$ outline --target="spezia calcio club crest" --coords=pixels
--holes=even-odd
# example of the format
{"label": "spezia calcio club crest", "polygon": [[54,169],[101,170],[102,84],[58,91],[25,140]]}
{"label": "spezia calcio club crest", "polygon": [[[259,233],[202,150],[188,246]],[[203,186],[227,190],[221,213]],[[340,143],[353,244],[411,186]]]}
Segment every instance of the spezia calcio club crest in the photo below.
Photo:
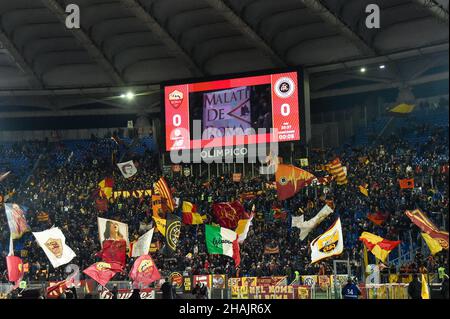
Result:
{"label": "spezia calcio club crest", "polygon": [[283,77],[279,79],[278,79],[275,84],[275,92],[278,97],[283,98],[287,98],[291,96],[294,93],[295,89],[295,85],[293,80],[289,77]]}

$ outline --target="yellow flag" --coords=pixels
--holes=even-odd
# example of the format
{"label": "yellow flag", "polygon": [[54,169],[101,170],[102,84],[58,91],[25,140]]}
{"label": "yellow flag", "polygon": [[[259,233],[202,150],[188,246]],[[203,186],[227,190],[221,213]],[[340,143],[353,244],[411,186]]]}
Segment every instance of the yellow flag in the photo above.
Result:
{"label": "yellow flag", "polygon": [[422,284],[421,295],[422,299],[430,299],[430,297],[429,288],[427,283],[426,276],[425,274],[422,274]]}
{"label": "yellow flag", "polygon": [[153,218],[156,224],[157,230],[164,236],[165,236],[166,226],[166,219],[164,219],[153,216]]}
{"label": "yellow flag", "polygon": [[426,233],[421,233],[423,238],[428,246],[432,255],[434,255],[439,252],[443,249],[442,247],[437,240],[433,238],[429,235]]}
{"label": "yellow flag", "polygon": [[366,185],[360,185],[359,188],[360,192],[366,196],[367,198],[368,194],[368,190]]}

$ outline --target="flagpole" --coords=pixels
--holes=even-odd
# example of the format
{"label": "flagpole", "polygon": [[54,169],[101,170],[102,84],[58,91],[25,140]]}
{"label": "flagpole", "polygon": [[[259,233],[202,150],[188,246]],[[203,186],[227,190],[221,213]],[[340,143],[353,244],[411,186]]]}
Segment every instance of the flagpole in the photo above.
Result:
{"label": "flagpole", "polygon": [[363,267],[364,281],[366,278],[366,271],[368,264],[368,255],[367,248],[364,244],[363,250],[364,248],[363,257],[363,266],[364,268]]}

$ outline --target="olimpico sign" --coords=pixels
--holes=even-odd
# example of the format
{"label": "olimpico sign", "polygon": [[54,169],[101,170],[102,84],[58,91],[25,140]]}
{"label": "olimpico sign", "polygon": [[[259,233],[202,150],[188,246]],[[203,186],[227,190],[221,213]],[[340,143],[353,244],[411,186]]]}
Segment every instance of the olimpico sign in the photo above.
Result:
{"label": "olimpico sign", "polygon": [[[245,136],[252,135],[248,131],[244,132],[240,129],[230,128],[225,129],[226,134],[216,129],[210,129],[207,133],[203,132],[203,139],[206,140],[217,137],[223,138],[229,146],[222,146],[212,142],[201,147],[199,142],[193,144],[193,148],[187,148],[172,150],[170,152],[170,159],[173,164],[208,163],[245,163],[246,161],[249,163],[267,163],[268,153],[272,157],[278,157],[278,141],[271,140],[265,138],[260,140],[255,138],[246,141],[252,143],[244,143]],[[272,128],[269,133],[264,129],[258,129],[258,134],[265,136],[276,136],[277,130]],[[200,128],[202,125],[194,125],[194,128]],[[199,134],[202,132],[196,132]]]}

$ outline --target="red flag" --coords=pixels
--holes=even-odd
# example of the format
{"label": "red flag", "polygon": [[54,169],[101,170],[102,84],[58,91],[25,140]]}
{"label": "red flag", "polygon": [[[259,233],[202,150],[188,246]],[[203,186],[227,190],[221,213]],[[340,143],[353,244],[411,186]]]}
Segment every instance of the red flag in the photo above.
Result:
{"label": "red flag", "polygon": [[97,255],[102,258],[103,261],[109,263],[117,263],[125,267],[126,253],[126,240],[105,240],[102,245],[104,245],[102,249]]}
{"label": "red flag", "polygon": [[100,212],[104,212],[108,211],[108,200],[104,198],[97,198],[95,202],[97,210]]}
{"label": "red flag", "polygon": [[245,209],[239,201],[233,201],[235,202],[215,203],[212,206],[212,208],[218,224],[222,227],[227,228],[232,230],[236,229],[237,226],[240,219],[247,219],[250,217],[245,213]]}
{"label": "red flag", "polygon": [[160,273],[152,259],[150,255],[144,255],[137,258],[135,262],[129,276],[133,281],[133,285],[138,288],[140,284],[146,286],[157,280],[159,280],[161,277]]}
{"label": "red flag", "polygon": [[276,179],[276,184],[278,199],[283,200],[287,199],[293,196],[303,188],[313,181],[316,177],[312,174],[297,167],[291,165],[279,164],[275,175]]}
{"label": "red flag", "polygon": [[414,180],[413,178],[411,179],[403,179],[399,180],[399,184],[401,189],[413,189],[414,187]]}
{"label": "red flag", "polygon": [[281,209],[279,208],[272,208],[273,216],[274,219],[277,219],[286,220],[287,216],[287,213]]}
{"label": "red flag", "polygon": [[86,269],[82,272],[84,273],[93,279],[101,285],[104,286],[113,278],[116,273],[122,271],[121,265],[114,263],[97,262]]}
{"label": "red flag", "polygon": [[23,262],[20,257],[14,256],[7,256],[6,258],[7,264],[8,276],[8,280],[12,282],[17,282],[22,280],[24,274],[23,271]]}
{"label": "red flag", "polygon": [[368,213],[367,218],[375,224],[379,226],[381,226],[386,220],[388,216],[386,213],[386,215],[381,213],[379,210],[378,212],[377,212],[373,214],[369,214]]}

